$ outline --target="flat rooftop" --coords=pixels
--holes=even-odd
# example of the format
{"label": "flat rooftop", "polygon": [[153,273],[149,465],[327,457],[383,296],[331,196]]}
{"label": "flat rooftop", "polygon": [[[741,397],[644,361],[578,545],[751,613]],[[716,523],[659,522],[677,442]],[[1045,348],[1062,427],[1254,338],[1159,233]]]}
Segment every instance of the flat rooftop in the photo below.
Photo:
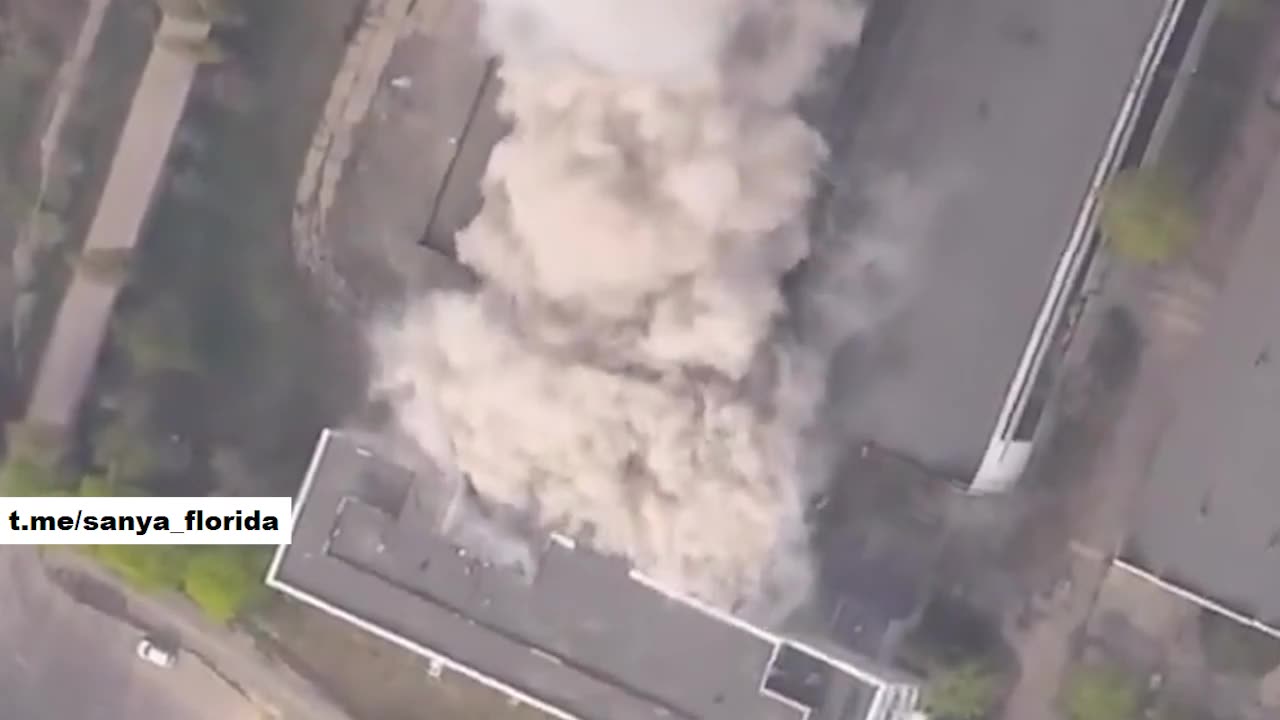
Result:
{"label": "flat rooftop", "polygon": [[[831,105],[825,125],[838,146],[828,173],[835,187],[828,234],[837,242],[875,242],[909,246],[914,255],[905,284],[905,309],[845,353],[838,366],[837,386],[845,421],[855,436],[958,478],[971,478],[978,467],[1049,287],[1146,46],[1164,6],[1164,0],[967,0],[897,0],[874,4],[854,68]],[[889,179],[906,179],[908,207],[877,207],[873,195]]]}
{"label": "flat rooftop", "polygon": [[[876,242],[907,246],[912,256],[902,294],[906,305],[874,333],[863,335],[841,355],[836,377],[839,412],[854,437],[961,480],[972,479],[983,457],[1098,164],[1165,0],[968,0],[897,0],[874,3],[860,47],[833,59],[820,92],[806,101],[806,113],[828,138],[835,153],[824,174],[836,189],[826,205],[815,208],[825,242]],[[479,185],[490,149],[507,129],[493,107],[498,84],[486,59],[475,53],[445,67],[441,80],[426,84],[462,101],[439,107],[440,142],[426,143],[433,175],[423,181],[430,209],[421,242],[446,254],[453,253],[453,235],[468,223],[480,206]],[[887,179],[905,180],[916,207],[879,208],[875,198]]]}
{"label": "flat rooftop", "polygon": [[326,430],[300,496],[293,543],[280,549],[268,577],[269,584],[429,657],[438,656],[475,677],[564,717],[607,718],[694,718],[712,720],[820,718],[860,720],[887,703],[915,700],[885,696],[903,691],[852,664],[854,658],[794,643],[664,593],[616,558],[602,556],[565,538],[528,528],[520,518],[483,505],[465,482],[432,470],[415,472],[372,452],[365,441]]}
{"label": "flat rooftop", "polygon": [[1182,391],[1173,419],[1158,444],[1147,482],[1140,499],[1123,559],[1154,575],[1275,628],[1280,626],[1280,485],[1275,468],[1280,467],[1280,446],[1275,437],[1280,421],[1280,289],[1274,271],[1280,264],[1280,165],[1271,172],[1225,284],[1206,321],[1198,355],[1180,380]]}

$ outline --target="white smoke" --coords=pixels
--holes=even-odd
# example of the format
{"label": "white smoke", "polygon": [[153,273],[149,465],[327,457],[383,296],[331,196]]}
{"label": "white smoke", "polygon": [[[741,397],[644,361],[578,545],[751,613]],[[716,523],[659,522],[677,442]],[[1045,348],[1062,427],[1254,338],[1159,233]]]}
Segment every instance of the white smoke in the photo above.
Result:
{"label": "white smoke", "polygon": [[807,591],[810,572],[803,515],[807,496],[817,488],[805,437],[822,395],[825,354],[787,340],[781,279],[811,252],[805,215],[825,145],[792,109],[829,48],[857,39],[860,7],[829,0],[487,0],[483,33],[501,57],[502,108],[514,130],[494,151],[484,182],[485,203],[479,216],[458,238],[459,255],[484,281],[477,294],[437,294],[420,300],[377,337],[382,387],[393,390],[401,425],[439,456],[439,428],[443,426],[449,453],[485,499],[533,511],[544,524],[586,535],[602,550],[623,554],[657,581],[722,606],[743,609],[780,602],[779,593]]}

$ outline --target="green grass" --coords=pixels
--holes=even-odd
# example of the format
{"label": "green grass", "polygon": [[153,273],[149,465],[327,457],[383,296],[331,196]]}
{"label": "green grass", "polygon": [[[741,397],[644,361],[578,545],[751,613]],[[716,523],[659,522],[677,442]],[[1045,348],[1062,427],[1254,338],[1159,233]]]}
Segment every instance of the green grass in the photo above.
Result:
{"label": "green grass", "polygon": [[1074,667],[1067,681],[1062,700],[1067,720],[1139,720],[1142,701],[1140,688],[1135,678],[1122,668],[1111,665],[1090,665]]}

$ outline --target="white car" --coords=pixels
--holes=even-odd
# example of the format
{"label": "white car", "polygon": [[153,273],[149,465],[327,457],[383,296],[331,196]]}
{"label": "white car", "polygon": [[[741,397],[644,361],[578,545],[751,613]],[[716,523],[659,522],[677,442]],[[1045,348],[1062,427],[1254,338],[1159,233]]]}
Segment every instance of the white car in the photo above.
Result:
{"label": "white car", "polygon": [[166,669],[172,668],[176,664],[177,653],[159,646],[150,638],[142,638],[136,647],[136,655],[142,660],[158,667]]}

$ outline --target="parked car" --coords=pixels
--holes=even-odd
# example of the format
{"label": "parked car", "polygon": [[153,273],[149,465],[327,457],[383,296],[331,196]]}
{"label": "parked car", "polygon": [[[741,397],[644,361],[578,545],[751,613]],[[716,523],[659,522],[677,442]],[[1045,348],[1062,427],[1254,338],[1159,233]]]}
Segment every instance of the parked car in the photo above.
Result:
{"label": "parked car", "polygon": [[150,637],[143,637],[136,646],[136,653],[139,659],[156,666],[165,669],[172,668],[177,662],[177,651],[168,649],[158,644]]}

